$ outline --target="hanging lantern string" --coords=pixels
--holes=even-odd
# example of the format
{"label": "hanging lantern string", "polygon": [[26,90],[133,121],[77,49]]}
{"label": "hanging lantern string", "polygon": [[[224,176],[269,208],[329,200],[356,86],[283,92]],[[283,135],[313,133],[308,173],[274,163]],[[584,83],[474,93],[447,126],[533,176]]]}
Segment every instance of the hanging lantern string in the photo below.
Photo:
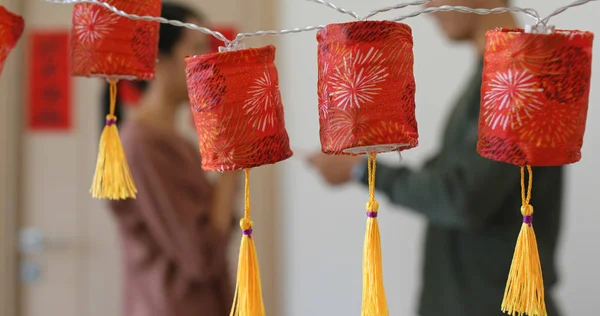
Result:
{"label": "hanging lantern string", "polygon": [[244,218],[241,219],[240,224],[243,234],[240,247],[236,283],[233,304],[229,316],[266,316],[263,299],[260,277],[260,268],[254,241],[252,237],[252,232],[253,223],[250,217],[250,171],[246,167],[245,172],[245,207]]}
{"label": "hanging lantern string", "polygon": [[595,1],[599,1],[597,0],[579,0],[570,4],[570,5],[559,8],[542,20],[542,24],[547,25],[549,19],[562,13],[570,8],[572,8],[587,4],[590,2]]}
{"label": "hanging lantern string", "polygon": [[[307,1],[316,3],[324,5],[339,12],[343,14],[347,14],[353,17],[358,20],[362,19],[361,18],[356,12],[352,11],[339,7],[332,3],[321,0],[307,0]],[[433,0],[428,0],[431,1]]]}
{"label": "hanging lantern string", "polygon": [[362,20],[366,20],[380,13],[389,12],[387,11],[402,9],[409,6],[420,6],[430,2],[436,1],[434,0],[418,0],[420,1],[415,1],[407,3],[403,3],[374,10],[370,11]]}
{"label": "hanging lantern string", "polygon": [[535,10],[530,8],[508,7],[499,7],[490,9],[472,8],[464,6],[459,6],[441,5],[443,6],[432,7],[417,11],[407,15],[403,15],[395,18],[390,21],[396,21],[396,22],[405,20],[406,19],[418,16],[422,14],[427,14],[436,12],[453,11],[457,11],[463,13],[470,13],[482,15],[495,14],[500,14],[508,12],[513,12],[524,13],[529,16],[535,19],[537,24],[541,23],[543,20],[539,15],[539,13]]}
{"label": "hanging lantern string", "polygon": [[527,165],[529,166],[526,167],[528,171],[528,184],[526,188],[525,183],[525,167],[521,167],[521,185],[522,193],[521,191],[522,199],[522,203],[525,207],[526,206],[530,204],[532,187],[532,171],[531,166]]}
{"label": "hanging lantern string", "polygon": [[[252,33],[239,33],[234,40],[227,39],[222,33],[190,23],[186,23],[175,20],[169,20],[161,17],[141,16],[127,13],[101,0],[41,0],[46,2],[58,4],[68,4],[87,3],[100,5],[120,16],[136,20],[152,21],[195,30],[215,37],[223,42],[228,46],[234,46],[243,39],[250,37],[273,35],[281,35],[319,30],[325,28],[325,25],[316,25],[290,29],[257,31]],[[523,13],[535,19],[538,25],[547,25],[550,19],[562,13],[570,8],[579,6],[600,0],[577,0],[570,4],[559,8],[545,18],[541,18],[539,14],[536,10],[530,8],[508,7],[499,7],[490,9],[474,8],[462,6],[449,6],[445,5],[441,6],[427,8],[405,15],[394,18],[390,21],[401,21],[424,14],[446,11],[456,11],[464,13],[470,13],[482,15],[493,14],[500,14],[508,12],[518,12]],[[362,20],[365,20],[379,13],[404,8],[411,5],[421,5],[435,0],[421,0],[408,3],[405,3],[370,11]],[[348,14],[358,19],[361,17],[354,12],[339,7],[331,3],[321,0],[306,0],[317,3],[322,4],[339,12],[344,14]]]}

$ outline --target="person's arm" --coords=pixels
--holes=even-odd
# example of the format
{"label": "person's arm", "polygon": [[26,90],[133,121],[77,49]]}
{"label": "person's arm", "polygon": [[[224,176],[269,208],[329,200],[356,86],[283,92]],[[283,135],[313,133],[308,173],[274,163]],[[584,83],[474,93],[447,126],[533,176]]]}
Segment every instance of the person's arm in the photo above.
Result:
{"label": "person's arm", "polygon": [[[463,229],[477,229],[482,227],[487,219],[499,208],[508,190],[519,190],[514,187],[520,174],[516,167],[508,164],[493,161],[482,157],[476,152],[477,134],[477,121],[469,127],[467,138],[460,147],[453,150],[453,155],[441,155],[434,158],[420,170],[414,170],[404,167],[391,167],[381,163],[377,164],[375,185],[377,190],[387,195],[392,203],[398,205],[410,208],[426,216],[428,220],[439,225]],[[360,176],[360,181],[367,185],[368,179],[365,165],[360,165],[362,172],[355,170],[354,177]]]}
{"label": "person's arm", "polygon": [[[229,230],[225,226],[223,218],[231,218],[231,205],[227,205],[228,209],[223,208],[217,210],[214,206],[226,207],[221,203],[213,203],[213,196],[217,195],[217,200],[222,200],[220,192],[213,192],[210,186],[199,181],[198,177],[204,176],[199,170],[189,168],[190,162],[168,146],[139,142],[127,152],[132,174],[138,190],[138,195],[135,202],[143,222],[147,225],[149,232],[163,253],[169,257],[186,279],[200,282],[207,281],[219,276],[226,268],[226,250],[228,243]],[[234,185],[233,181],[221,181],[220,190],[229,191],[225,184]],[[220,216],[215,216],[218,211]]]}

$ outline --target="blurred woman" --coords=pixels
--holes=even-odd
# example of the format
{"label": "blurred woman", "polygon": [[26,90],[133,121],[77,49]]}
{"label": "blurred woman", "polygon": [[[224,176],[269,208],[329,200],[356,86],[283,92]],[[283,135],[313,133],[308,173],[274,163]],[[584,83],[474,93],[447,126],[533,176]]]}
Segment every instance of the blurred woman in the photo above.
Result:
{"label": "blurred woman", "polygon": [[[143,91],[134,113],[121,126],[121,137],[134,180],[139,191],[137,199],[110,202],[118,222],[124,251],[124,316],[228,316],[233,294],[230,286],[226,249],[233,224],[232,210],[238,175],[231,172],[220,175],[215,186],[211,185],[201,167],[200,157],[196,148],[176,132],[175,120],[177,109],[188,101],[184,58],[189,55],[208,53],[208,38],[199,32],[163,24],[160,28],[159,57],[154,80],[139,84]],[[167,19],[177,20],[202,25],[204,21],[202,17],[188,8],[180,5],[163,3],[162,16]]]}

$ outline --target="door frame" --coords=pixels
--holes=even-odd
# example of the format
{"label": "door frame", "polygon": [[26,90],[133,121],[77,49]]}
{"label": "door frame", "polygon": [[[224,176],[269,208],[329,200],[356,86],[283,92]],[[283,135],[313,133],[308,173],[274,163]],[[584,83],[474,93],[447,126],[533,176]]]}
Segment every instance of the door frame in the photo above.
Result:
{"label": "door frame", "polygon": [[[22,153],[21,139],[23,116],[23,93],[24,46],[26,36],[24,33],[19,43],[10,54],[0,79],[0,132],[0,280],[0,315],[18,315],[19,271],[18,265],[19,259],[17,244],[21,190],[20,185],[20,164]],[[0,4],[7,6],[13,13],[22,14],[25,8],[25,1],[19,0],[0,0]]]}

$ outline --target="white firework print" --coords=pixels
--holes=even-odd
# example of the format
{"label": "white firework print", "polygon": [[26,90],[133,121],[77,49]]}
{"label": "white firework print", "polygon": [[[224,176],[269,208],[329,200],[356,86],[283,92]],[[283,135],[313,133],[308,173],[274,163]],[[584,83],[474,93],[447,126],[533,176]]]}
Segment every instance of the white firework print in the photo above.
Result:
{"label": "white firework print", "polygon": [[326,86],[326,79],[325,74],[327,74],[328,68],[328,63],[324,62],[322,67],[319,71],[318,86],[318,107],[320,116],[322,119],[326,119],[328,115],[328,110],[329,104],[328,99],[329,97],[327,93]]}
{"label": "white firework print", "polygon": [[85,5],[75,12],[75,18],[78,24],[74,26],[76,36],[81,43],[93,43],[100,40],[113,31],[112,25],[117,23],[118,17],[111,13],[109,14],[101,14],[100,7],[93,5]]}
{"label": "white firework print", "polygon": [[531,113],[539,109],[542,104],[537,95],[544,90],[536,86],[537,82],[535,76],[525,71],[517,71],[509,69],[507,72],[498,72],[495,78],[488,84],[489,88],[486,92],[484,96],[483,116],[485,123],[493,129],[500,128],[503,130],[512,129],[516,126],[520,126],[522,116],[531,117]]}
{"label": "white firework print", "polygon": [[250,124],[256,129],[264,132],[268,127],[272,127],[276,124],[277,116],[276,106],[280,101],[277,95],[277,87],[272,80],[268,70],[255,80],[254,85],[250,87],[249,92],[250,96],[244,103],[243,108],[249,116]]}
{"label": "white firework print", "polygon": [[333,69],[329,84],[334,103],[343,109],[350,108],[359,108],[366,103],[372,102],[374,97],[383,89],[377,86],[386,80],[389,75],[387,67],[384,66],[385,58],[382,53],[371,48],[366,54],[360,51],[353,52],[343,59],[343,64]]}

